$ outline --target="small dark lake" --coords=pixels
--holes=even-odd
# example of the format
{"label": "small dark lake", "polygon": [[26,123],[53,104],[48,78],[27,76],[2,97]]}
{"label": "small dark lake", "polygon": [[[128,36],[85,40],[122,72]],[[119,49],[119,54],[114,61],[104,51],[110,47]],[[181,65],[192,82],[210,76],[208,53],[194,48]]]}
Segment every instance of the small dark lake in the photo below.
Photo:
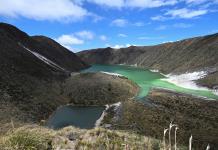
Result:
{"label": "small dark lake", "polygon": [[47,126],[50,128],[57,129],[65,127],[70,125],[81,128],[88,129],[92,128],[94,127],[96,122],[100,117],[105,108],[106,107],[94,106],[83,107],[75,106],[71,106],[67,105],[69,106],[63,106],[57,109],[51,116],[48,120],[47,122]]}

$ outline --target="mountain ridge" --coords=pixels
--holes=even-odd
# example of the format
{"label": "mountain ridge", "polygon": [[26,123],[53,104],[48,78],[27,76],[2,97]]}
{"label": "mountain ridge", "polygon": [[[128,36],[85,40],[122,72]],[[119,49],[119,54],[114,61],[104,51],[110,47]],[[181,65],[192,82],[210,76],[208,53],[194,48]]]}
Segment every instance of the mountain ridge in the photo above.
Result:
{"label": "mountain ridge", "polygon": [[[119,54],[119,56],[121,52],[126,53],[123,55],[129,55],[127,54],[133,53],[136,58],[132,56],[126,57],[127,59],[126,65],[134,65],[134,62],[138,64],[138,66],[146,67],[150,67],[154,69],[158,69],[158,66],[153,66],[152,62],[151,64],[147,64],[141,60],[137,60],[137,58],[141,56],[134,54],[134,52],[138,54],[143,54],[147,52],[148,54],[149,50],[151,50],[155,52],[167,52],[166,56],[176,48],[172,47],[173,46],[181,46],[182,43],[183,48],[179,47],[175,47],[178,48],[183,52],[185,51],[183,50],[188,50],[191,48],[195,48],[194,52],[195,52],[199,51],[201,46],[206,46],[202,44],[205,44],[210,48],[214,48],[212,46],[216,47],[217,49],[218,45],[217,43],[218,41],[218,33],[213,34],[204,36],[196,37],[180,40],[181,41],[171,42],[166,43],[150,46],[132,46],[125,48],[115,49],[110,47],[104,48],[85,50],[77,53],[78,57],[79,56],[86,62],[93,64],[97,62],[116,64],[121,63],[121,64],[126,62],[122,59],[124,57],[122,57],[118,59],[115,56],[115,54]],[[174,70],[174,68],[169,70],[165,69],[159,68],[161,70],[165,73],[169,73],[174,71],[179,73],[180,72],[184,72],[184,70]],[[98,59],[100,60],[96,59],[95,55],[99,55],[104,53],[107,53],[107,57],[105,55],[100,57],[102,57],[107,58],[106,60],[100,58]],[[215,53],[213,49],[207,49],[214,53]],[[192,46],[196,43],[195,47]],[[202,43],[201,45],[199,44],[201,41]],[[150,62],[153,59],[149,59]],[[85,56],[86,54],[90,56]],[[162,51],[159,49],[163,49]],[[216,66],[218,66],[217,64],[216,62]],[[133,52],[128,52],[131,51]],[[171,55],[173,54],[172,52]],[[170,57],[165,57],[168,58]]]}
{"label": "mountain ridge", "polygon": [[63,47],[52,39],[45,37],[32,37],[12,25],[4,23],[0,23],[0,95],[0,127],[3,129],[0,133],[7,129],[8,123],[12,118],[16,123],[16,127],[20,123],[37,122],[45,118],[59,106],[68,103],[68,99],[62,95],[62,84],[66,78],[70,76],[71,72],[75,72],[90,66],[85,63],[72,52]]}
{"label": "mountain ridge", "polygon": [[[211,35],[196,37],[174,42],[161,44],[153,46],[131,46],[127,48],[114,49],[109,47],[105,48],[87,50],[76,53],[82,60],[89,64],[116,64],[133,65],[144,68],[158,70],[162,73],[167,74],[183,74],[189,72],[201,71],[205,71],[209,74],[213,73],[218,71],[218,33]],[[202,83],[202,82],[198,84],[202,84],[210,88],[212,85],[208,83]],[[213,86],[218,84],[217,82]]]}

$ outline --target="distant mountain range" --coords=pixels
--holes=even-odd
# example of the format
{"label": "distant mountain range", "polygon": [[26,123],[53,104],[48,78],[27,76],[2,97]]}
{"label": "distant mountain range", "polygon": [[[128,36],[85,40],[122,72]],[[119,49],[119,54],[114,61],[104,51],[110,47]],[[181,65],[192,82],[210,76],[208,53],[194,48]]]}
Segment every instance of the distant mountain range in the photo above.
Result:
{"label": "distant mountain range", "polygon": [[[135,65],[135,66],[158,70],[165,74],[173,73],[174,74],[179,74],[188,72],[201,71],[207,71],[210,76],[218,75],[218,33],[211,35],[205,36],[192,38],[179,41],[162,44],[154,46],[131,46],[127,48],[115,49],[109,47],[107,48],[103,48],[87,50],[77,53],[78,56],[88,64],[116,64]],[[212,87],[218,84],[218,76],[213,84],[210,79],[201,80],[199,83],[205,86]]]}

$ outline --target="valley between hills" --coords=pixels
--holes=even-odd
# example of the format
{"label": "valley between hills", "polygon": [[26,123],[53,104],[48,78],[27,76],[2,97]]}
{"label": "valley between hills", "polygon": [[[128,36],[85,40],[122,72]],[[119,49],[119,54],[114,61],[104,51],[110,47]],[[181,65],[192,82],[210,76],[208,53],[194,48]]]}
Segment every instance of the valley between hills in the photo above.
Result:
{"label": "valley between hills", "polygon": [[28,150],[37,149],[41,150],[54,149],[116,149],[134,149],[163,150],[171,146],[170,142],[175,140],[174,133],[176,128],[173,128],[171,140],[163,139],[164,130],[169,127],[170,121],[178,126],[177,139],[179,149],[188,149],[189,139],[193,135],[193,148],[197,150],[204,150],[209,143],[211,150],[218,150],[218,97],[217,93],[218,81],[218,34],[196,37],[179,41],[152,46],[131,46],[127,48],[115,49],[109,47],[82,51],[75,54],[48,37],[42,36],[30,36],[12,25],[0,22],[0,146],[1,150]]}

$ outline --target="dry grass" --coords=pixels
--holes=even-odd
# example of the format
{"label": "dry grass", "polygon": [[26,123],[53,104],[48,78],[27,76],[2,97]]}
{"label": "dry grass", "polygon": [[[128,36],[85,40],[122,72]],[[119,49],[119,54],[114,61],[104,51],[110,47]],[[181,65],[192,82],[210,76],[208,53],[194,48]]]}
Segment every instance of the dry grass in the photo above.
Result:
{"label": "dry grass", "polygon": [[50,146],[51,148],[51,139],[54,137],[55,133],[51,130],[42,127],[36,126],[25,126],[17,129],[8,131],[8,133],[0,138],[0,144],[1,150],[40,150],[49,149]]}
{"label": "dry grass", "polygon": [[52,150],[52,149],[56,150],[60,149],[81,150],[130,150],[161,150],[162,145],[161,141],[155,139],[142,136],[134,133],[126,132],[122,131],[110,130],[99,128],[88,130],[84,130],[72,127],[67,127],[57,131],[49,129],[35,125],[29,125],[18,128],[14,130],[7,131],[9,132],[0,138],[0,150]]}
{"label": "dry grass", "polygon": [[81,150],[85,150],[83,149],[90,150],[102,150],[100,149],[109,150],[135,150],[145,150],[143,149],[150,150],[160,150],[162,145],[160,141],[133,133],[119,131],[102,129],[103,128],[99,128],[88,131],[86,134],[83,135],[81,139],[77,142],[76,149]]}

